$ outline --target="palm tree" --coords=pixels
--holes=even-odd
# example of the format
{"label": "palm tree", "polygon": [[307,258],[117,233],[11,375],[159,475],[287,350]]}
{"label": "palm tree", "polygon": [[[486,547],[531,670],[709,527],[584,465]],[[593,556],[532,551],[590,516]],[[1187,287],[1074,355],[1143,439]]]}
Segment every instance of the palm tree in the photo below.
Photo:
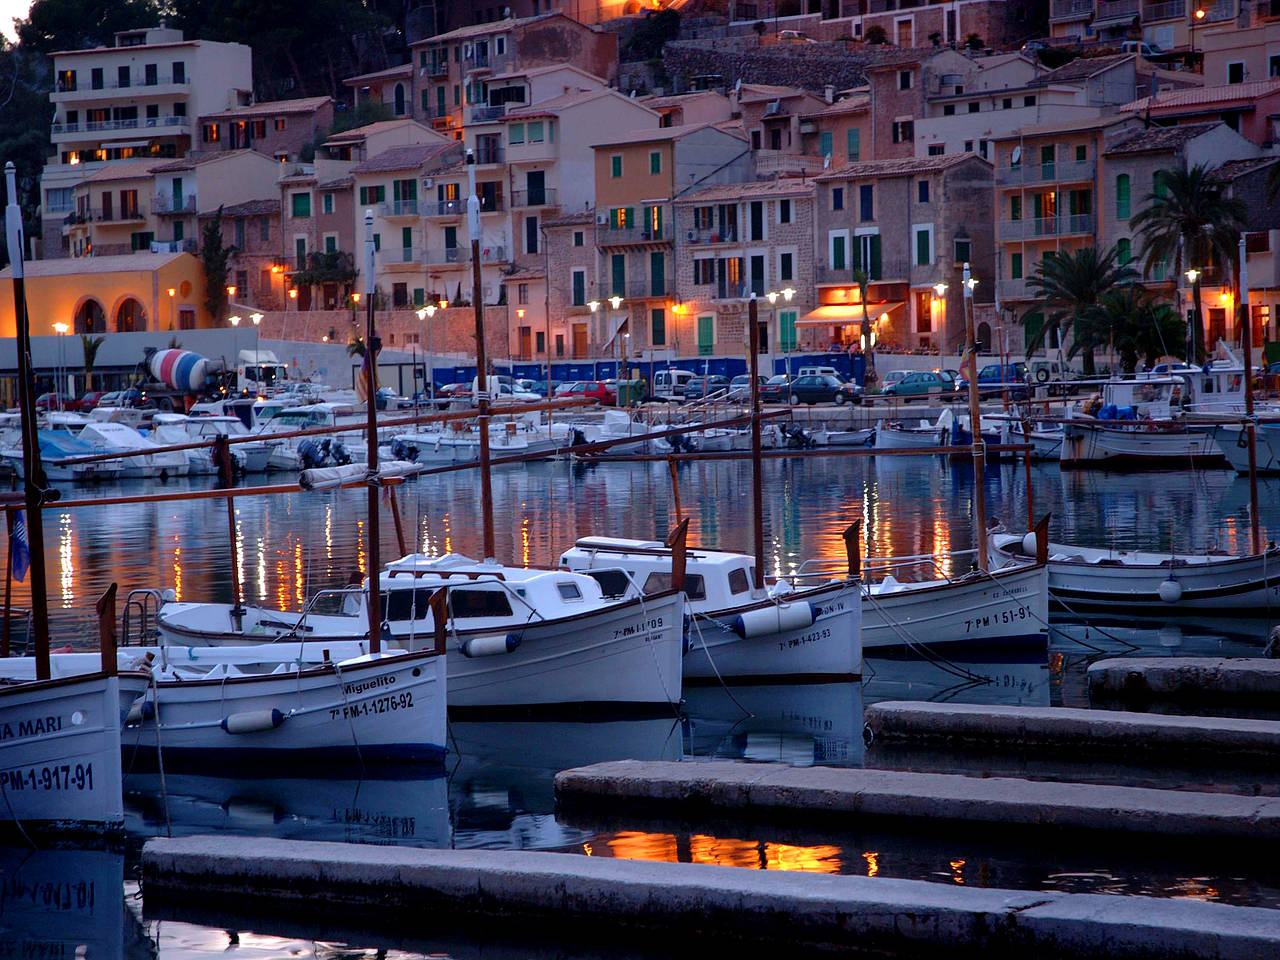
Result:
{"label": "palm tree", "polygon": [[1226,278],[1236,260],[1239,236],[1245,227],[1246,209],[1242,201],[1226,195],[1226,185],[1215,178],[1207,166],[1199,164],[1191,167],[1157,171],[1157,189],[1145,198],[1145,206],[1131,219],[1131,227],[1141,235],[1144,263],[1149,273],[1157,263],[1175,263],[1175,277],[1182,275],[1185,265],[1199,269],[1192,282],[1194,317],[1191,333],[1191,360],[1201,363],[1205,354],[1201,284],[1204,267],[1217,265]]}
{"label": "palm tree", "polygon": [[1027,339],[1027,356],[1042,346],[1050,329],[1060,331],[1069,323],[1075,338],[1083,340],[1079,345],[1073,343],[1072,353],[1083,352],[1083,370],[1086,375],[1095,374],[1094,351],[1099,345],[1089,338],[1085,320],[1102,295],[1114,287],[1134,281],[1138,276],[1133,268],[1118,263],[1114,246],[1101,253],[1094,246],[1071,251],[1056,251],[1047,253],[1037,266],[1035,272],[1027,281],[1027,285],[1044,303],[1027,311],[1020,319],[1024,326],[1029,316],[1041,313],[1046,305],[1050,308],[1040,329]]}
{"label": "palm tree", "polygon": [[93,372],[96,361],[96,354],[106,338],[101,336],[96,337],[85,334],[81,334],[84,363],[83,367],[86,380],[86,391],[93,390]]}
{"label": "palm tree", "polygon": [[[1139,285],[1124,285],[1102,294],[1097,305],[1086,313],[1082,326],[1086,331],[1085,337],[1097,347],[1107,346],[1119,353],[1121,367],[1125,373],[1134,373],[1139,357],[1152,367],[1162,355],[1170,354],[1170,347],[1183,343],[1186,335],[1186,323],[1170,305],[1152,298]],[[1076,350],[1076,344],[1072,343],[1072,355]]]}

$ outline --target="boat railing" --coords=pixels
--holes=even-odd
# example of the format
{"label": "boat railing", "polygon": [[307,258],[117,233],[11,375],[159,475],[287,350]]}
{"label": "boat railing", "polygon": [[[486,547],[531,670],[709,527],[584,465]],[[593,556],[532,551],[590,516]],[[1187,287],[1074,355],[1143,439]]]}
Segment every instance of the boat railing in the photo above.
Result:
{"label": "boat railing", "polygon": [[153,588],[142,588],[132,590],[128,593],[121,616],[120,645],[125,646],[143,646],[153,639],[157,629],[157,614],[165,599],[161,591]]}
{"label": "boat railing", "polygon": [[[946,582],[951,582],[951,578],[937,554],[914,555],[878,558],[863,558],[861,564],[864,574],[870,571],[889,571],[912,567],[931,566]],[[829,577],[837,572],[842,572],[848,568],[845,560],[814,558],[803,562],[795,574],[779,575],[776,579],[795,582],[802,581],[806,582]],[[977,549],[949,551],[944,556],[947,560],[967,556],[976,556]]]}

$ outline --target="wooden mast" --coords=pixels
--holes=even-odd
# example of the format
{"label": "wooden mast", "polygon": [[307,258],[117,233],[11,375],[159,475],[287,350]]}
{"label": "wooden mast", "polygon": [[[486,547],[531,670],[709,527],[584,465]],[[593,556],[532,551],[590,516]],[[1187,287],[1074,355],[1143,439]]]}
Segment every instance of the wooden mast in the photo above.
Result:
{"label": "wooden mast", "polygon": [[1242,233],[1238,247],[1239,269],[1238,307],[1240,320],[1239,325],[1242,335],[1245,402],[1245,420],[1244,425],[1247,441],[1248,467],[1248,479],[1250,502],[1251,552],[1256,555],[1263,552],[1260,529],[1256,457],[1256,424],[1253,393],[1252,337],[1252,322],[1249,314],[1246,241]]}
{"label": "wooden mast", "polygon": [[28,549],[36,680],[50,679],[49,631],[42,517],[42,506],[47,494],[50,501],[57,498],[56,492],[47,492],[40,459],[34,402],[34,377],[32,366],[29,319],[25,300],[24,237],[20,209],[17,201],[15,165],[10,161],[4,165],[8,201],[6,207],[6,236],[13,274],[12,283],[16,325],[19,404],[22,436],[26,538]]}
{"label": "wooden mast", "polygon": [[467,200],[467,220],[471,251],[472,273],[472,301],[474,310],[477,366],[476,394],[479,430],[479,457],[484,561],[493,562],[496,554],[494,532],[489,433],[489,402],[487,392],[487,362],[485,338],[482,278],[480,254],[480,204],[476,193],[475,154],[469,149],[466,156],[469,193]]}
{"label": "wooden mast", "polygon": [[370,653],[379,653],[381,637],[380,545],[379,488],[376,479],[378,469],[376,408],[377,392],[375,371],[376,359],[375,316],[375,246],[373,236],[373,210],[365,210],[365,280],[366,322],[363,378],[366,386],[367,434],[367,559],[366,570],[368,581],[367,603]]}
{"label": "wooden mast", "polygon": [[971,279],[970,263],[965,262],[963,268],[963,286],[966,350],[965,363],[968,379],[968,395],[974,476],[974,535],[979,569],[985,572],[988,568],[985,491],[983,484],[985,453],[981,439],[980,404],[977,380],[977,350],[973,309],[973,287],[977,283]]}
{"label": "wooden mast", "polygon": [[759,344],[758,299],[753,291],[749,303],[748,335],[751,415],[750,421],[752,460],[752,496],[753,548],[755,557],[754,588],[761,591],[764,586],[764,556],[762,470],[758,369],[759,365]]}

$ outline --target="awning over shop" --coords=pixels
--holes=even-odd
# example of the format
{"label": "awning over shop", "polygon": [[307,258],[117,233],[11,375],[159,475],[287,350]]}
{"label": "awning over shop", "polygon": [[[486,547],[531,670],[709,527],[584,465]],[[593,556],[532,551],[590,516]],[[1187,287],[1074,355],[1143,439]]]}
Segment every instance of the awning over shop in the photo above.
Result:
{"label": "awning over shop", "polygon": [[[842,304],[820,306],[796,321],[796,326],[830,326],[860,323],[863,318],[863,304]],[[874,321],[882,314],[891,312],[905,305],[904,301],[886,301],[882,302],[867,302],[866,313],[868,319]]]}

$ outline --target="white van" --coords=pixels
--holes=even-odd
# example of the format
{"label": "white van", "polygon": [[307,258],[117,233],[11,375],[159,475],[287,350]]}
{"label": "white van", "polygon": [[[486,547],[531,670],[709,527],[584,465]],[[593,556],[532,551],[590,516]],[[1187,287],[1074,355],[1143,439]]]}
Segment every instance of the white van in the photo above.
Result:
{"label": "white van", "polygon": [[666,369],[653,372],[651,393],[655,397],[660,397],[678,401],[684,399],[684,385],[697,375],[692,372],[679,369]]}
{"label": "white van", "polygon": [[845,378],[839,374],[835,368],[831,366],[807,366],[799,368],[796,377],[819,376],[832,376],[839,380],[843,381]]}

